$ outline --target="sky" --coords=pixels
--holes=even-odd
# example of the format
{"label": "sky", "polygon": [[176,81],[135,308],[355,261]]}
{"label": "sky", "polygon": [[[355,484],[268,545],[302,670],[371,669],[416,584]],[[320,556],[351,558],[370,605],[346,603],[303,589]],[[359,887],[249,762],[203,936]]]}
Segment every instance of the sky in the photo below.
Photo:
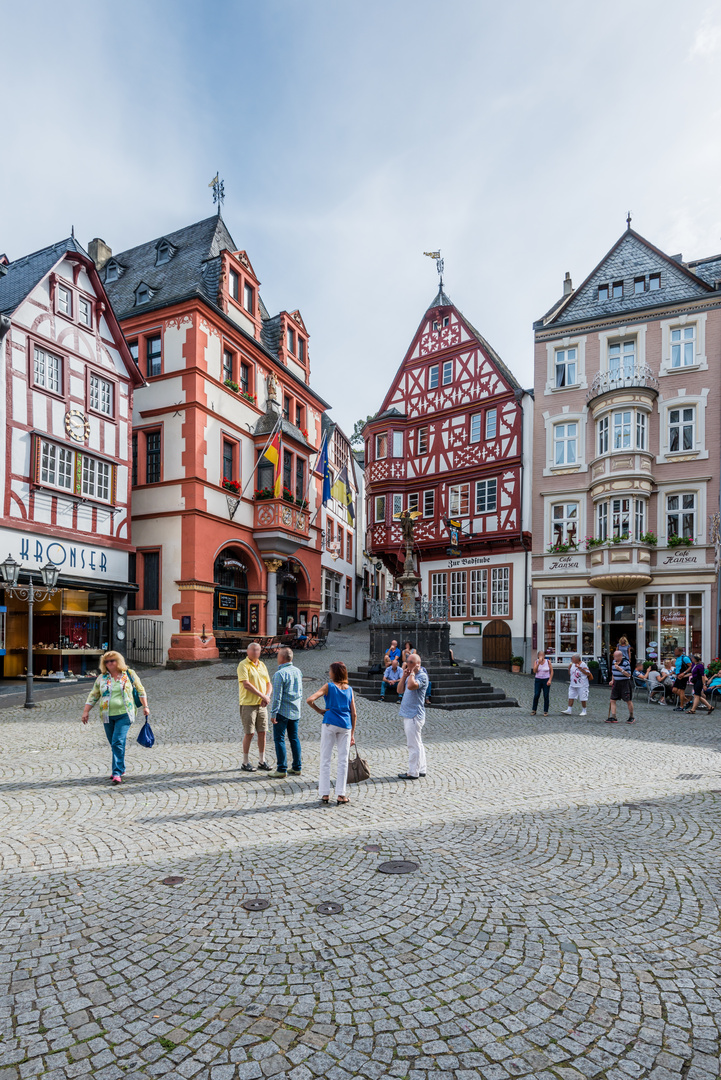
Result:
{"label": "sky", "polygon": [[565,0],[513,0],[503,5],[485,0],[216,0],[211,5],[178,0],[124,0],[124,4],[0,0],[4,102],[0,159],[0,250],[14,259],[74,232],[82,244],[99,235],[117,252],[206,217],[214,211],[209,183],[218,169],[226,187],[223,215],[238,248],[248,250],[269,311],[300,309],[310,333],[311,384],[332,406],[331,416],[350,434],[355,420],[377,410],[437,288],[436,266],[422,252],[442,249],[446,292],[527,387],[532,385],[533,324],[560,296],[566,270],[578,286],[622,232],[630,209],[635,229],[668,253],[696,258],[721,252],[721,1],[607,0],[603,5]]}

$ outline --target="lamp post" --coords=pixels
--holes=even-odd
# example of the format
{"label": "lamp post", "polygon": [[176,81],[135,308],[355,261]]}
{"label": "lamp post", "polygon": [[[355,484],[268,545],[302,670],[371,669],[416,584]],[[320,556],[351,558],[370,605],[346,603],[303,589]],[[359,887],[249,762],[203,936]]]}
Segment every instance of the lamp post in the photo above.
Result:
{"label": "lamp post", "polygon": [[28,585],[18,586],[19,573],[24,569],[9,555],[0,565],[0,574],[8,596],[27,601],[28,607],[28,630],[26,692],[25,708],[33,708],[37,706],[33,696],[33,606],[36,601],[42,602],[57,592],[56,586],[60,569],[49,561],[40,571],[44,588],[35,589],[31,570],[27,570],[29,580]]}

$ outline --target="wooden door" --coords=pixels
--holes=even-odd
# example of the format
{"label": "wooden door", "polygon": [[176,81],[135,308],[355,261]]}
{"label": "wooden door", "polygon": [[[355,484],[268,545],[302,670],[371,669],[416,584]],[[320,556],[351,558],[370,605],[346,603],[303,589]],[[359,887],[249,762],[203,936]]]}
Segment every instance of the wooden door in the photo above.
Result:
{"label": "wooden door", "polygon": [[484,628],[482,640],[483,646],[482,664],[486,666],[510,670],[512,653],[511,628],[502,620],[491,620]]}

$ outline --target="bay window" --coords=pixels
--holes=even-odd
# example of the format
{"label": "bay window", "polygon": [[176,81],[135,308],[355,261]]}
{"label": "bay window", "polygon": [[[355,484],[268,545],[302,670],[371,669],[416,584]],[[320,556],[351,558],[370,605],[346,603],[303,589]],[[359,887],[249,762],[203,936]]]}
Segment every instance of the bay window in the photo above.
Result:
{"label": "bay window", "polygon": [[374,519],[376,523],[385,523],[385,496],[381,496],[376,496],[375,501],[375,515]]}
{"label": "bay window", "polygon": [[597,451],[599,456],[608,453],[608,451],[643,450],[647,449],[647,420],[646,413],[639,409],[626,409],[615,411],[601,418],[597,423]]}
{"label": "bay window", "polygon": [[37,485],[77,496],[107,503],[114,502],[114,492],[115,466],[92,456],[82,451],[59,445],[36,436],[34,455],[33,482]]}
{"label": "bay window", "polygon": [[387,458],[388,446],[388,438],[387,433],[376,434],[375,441],[375,459],[379,460]]}

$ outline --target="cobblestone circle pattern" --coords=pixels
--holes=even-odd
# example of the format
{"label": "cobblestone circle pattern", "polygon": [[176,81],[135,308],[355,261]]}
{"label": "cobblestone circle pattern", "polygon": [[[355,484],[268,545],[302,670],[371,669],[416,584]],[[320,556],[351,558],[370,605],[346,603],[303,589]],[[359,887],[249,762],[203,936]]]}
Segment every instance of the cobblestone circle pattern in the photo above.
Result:
{"label": "cobblestone circle pattern", "polygon": [[[485,672],[523,705],[484,713],[427,711],[428,776],[414,784],[397,779],[407,764],[396,707],[359,699],[359,748],[371,765],[371,781],[349,787],[350,806],[318,803],[319,719],[303,706],[303,776],[279,780],[242,772],[237,693],[229,663],[196,670],[147,673],[156,747],[146,751],[129,739],[127,778],[117,791],[109,785],[109,750],[96,712],[87,729],[78,722],[85,694],[46,699],[34,713],[13,705],[0,713],[0,1078],[177,1077],[213,1080],[400,1078],[603,1080],[709,1080],[719,1074],[721,760],[718,713],[689,717],[637,700],[637,724],[607,725],[608,689],[592,688],[588,717],[562,715],[565,686],[554,683],[550,717],[530,716],[531,681],[523,676]],[[309,692],[321,685],[332,658],[354,666],[367,654],[367,628],[332,634],[328,651],[297,655]],[[411,875],[378,874],[379,863],[408,859],[420,865]],[[270,901],[266,910],[248,912],[241,905],[252,898]],[[323,904],[342,904],[339,914],[318,913]]]}

